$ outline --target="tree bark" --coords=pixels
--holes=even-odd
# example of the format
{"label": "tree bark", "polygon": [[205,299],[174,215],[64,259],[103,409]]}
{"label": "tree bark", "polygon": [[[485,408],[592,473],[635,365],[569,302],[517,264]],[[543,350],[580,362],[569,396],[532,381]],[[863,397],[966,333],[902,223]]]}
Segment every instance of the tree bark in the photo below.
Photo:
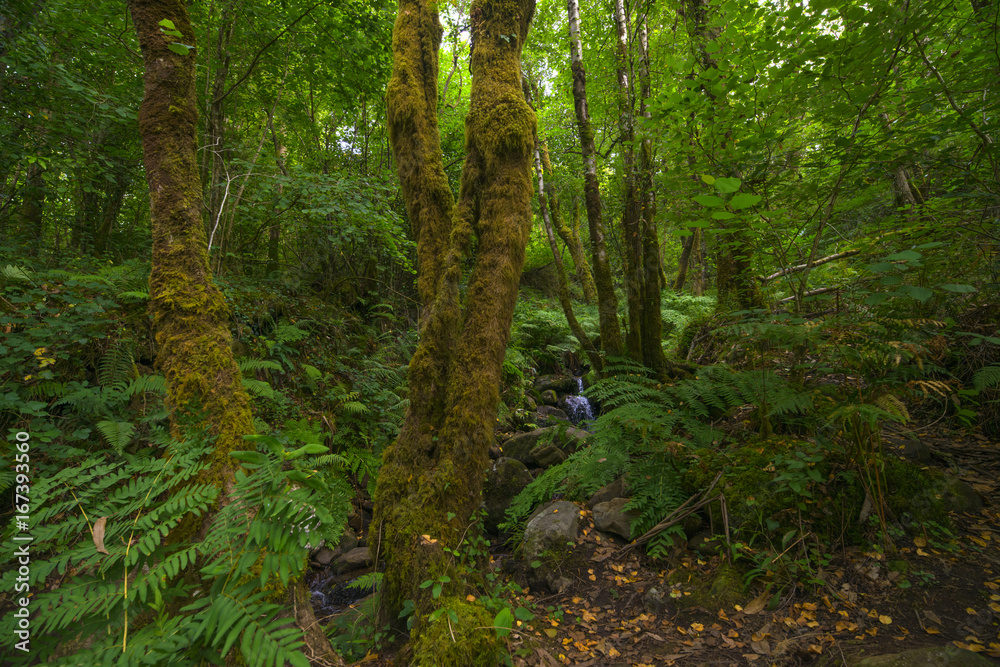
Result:
{"label": "tree bark", "polygon": [[[207,426],[215,440],[208,467],[196,481],[216,485],[224,498],[236,469],[230,452],[243,446],[243,436],[254,432],[248,398],[232,353],[227,308],[222,295],[213,282],[207,256],[205,231],[201,216],[202,196],[196,156],[197,109],[194,84],[195,52],[179,55],[168,48],[171,42],[194,46],[195,36],[182,0],[129,0],[128,5],[137,31],[144,62],[144,96],[138,116],[150,202],[153,248],[149,306],[157,348],[157,362],[166,377],[172,429],[176,436],[184,437],[183,428],[194,420]],[[194,519],[182,523],[171,535],[172,540],[187,539],[200,529]],[[184,35],[176,40],[164,34],[159,23],[166,18]]]}
{"label": "tree bark", "polygon": [[[473,84],[470,111],[466,121],[466,154],[459,200],[453,211],[442,163],[436,120],[438,55],[441,33],[434,3],[427,0],[401,0],[393,36],[394,66],[387,93],[389,126],[403,194],[417,240],[420,268],[418,288],[424,309],[419,346],[409,367],[410,406],[398,439],[385,453],[375,495],[375,522],[379,553],[386,566],[382,595],[382,618],[396,624],[405,599],[416,603],[411,646],[414,664],[477,664],[497,657],[502,647],[491,628],[493,617],[480,603],[465,600],[477,584],[445,549],[456,550],[474,533],[472,515],[480,508],[482,482],[495,427],[501,374],[531,220],[531,171],[535,118],[522,93],[520,56],[534,9],[534,0],[474,0],[471,10]],[[460,298],[462,267],[474,244],[475,259],[463,304]],[[458,614],[459,624],[428,618],[433,610],[447,606]],[[437,598],[420,585],[429,579],[443,584]]]}
{"label": "tree bark", "polygon": [[563,241],[568,249],[574,264],[576,276],[581,285],[585,304],[589,305],[597,301],[597,291],[580,235],[579,228],[579,210],[575,201],[573,209],[573,220],[571,225],[566,223],[561,213],[560,200],[552,188],[547,191],[552,222],[556,232]]}
{"label": "tree bark", "polygon": [[[660,250],[656,217],[656,204],[653,186],[653,170],[654,166],[652,140],[647,136],[642,139],[640,146],[640,161],[638,175],[639,224],[641,232],[641,321],[640,340],[643,364],[664,380],[672,371],[662,349],[661,282]],[[648,30],[644,19],[639,28],[639,43],[641,51],[641,59],[639,71],[640,89],[640,114],[647,119],[652,118],[646,104],[651,95],[649,73]]]}
{"label": "tree bark", "polygon": [[571,66],[573,82],[574,107],[580,136],[582,157],[584,166],[584,192],[592,250],[595,282],[597,291],[600,328],[601,347],[607,356],[623,356],[624,348],[617,312],[618,306],[612,279],[605,241],[605,229],[602,217],[602,206],[596,170],[595,143],[588,108],[586,92],[586,73],[583,64],[578,0],[568,0],[567,4],[571,42]]}

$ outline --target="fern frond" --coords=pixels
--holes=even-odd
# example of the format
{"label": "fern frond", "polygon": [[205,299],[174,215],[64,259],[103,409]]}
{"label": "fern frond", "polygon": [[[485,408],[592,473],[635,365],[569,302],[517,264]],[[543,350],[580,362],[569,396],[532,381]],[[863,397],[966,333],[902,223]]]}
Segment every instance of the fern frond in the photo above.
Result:
{"label": "fern frond", "polygon": [[125,448],[129,443],[135,430],[135,425],[130,422],[108,421],[101,421],[96,424],[98,429],[107,442],[115,451],[120,456]]}
{"label": "fern frond", "polygon": [[990,365],[979,369],[973,376],[973,385],[976,390],[980,392],[989,388],[1000,386],[1000,365]]}
{"label": "fern frond", "polygon": [[268,382],[244,377],[242,380],[243,387],[251,394],[257,396],[262,396],[266,398],[274,398],[275,394],[274,390]]}
{"label": "fern frond", "polygon": [[267,360],[251,359],[242,359],[237,363],[242,374],[254,373],[263,370],[270,370],[278,372],[283,372],[284,368],[277,362]]}
{"label": "fern frond", "polygon": [[123,391],[124,397],[131,397],[137,394],[146,393],[153,393],[162,395],[166,395],[167,391],[167,386],[165,377],[161,375],[144,375],[133,379]]}

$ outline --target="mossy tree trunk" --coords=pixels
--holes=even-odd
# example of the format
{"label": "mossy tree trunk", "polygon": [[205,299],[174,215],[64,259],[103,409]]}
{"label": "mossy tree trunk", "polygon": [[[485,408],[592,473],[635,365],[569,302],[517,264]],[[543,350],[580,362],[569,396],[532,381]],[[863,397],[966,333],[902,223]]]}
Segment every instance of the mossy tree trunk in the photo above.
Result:
{"label": "mossy tree trunk", "polygon": [[[242,386],[240,372],[232,355],[227,306],[219,289],[214,285],[208,263],[205,229],[202,220],[202,197],[196,155],[195,49],[183,55],[170,50],[170,44],[195,45],[195,38],[183,0],[128,0],[143,56],[145,91],[138,118],[150,197],[153,249],[149,305],[157,347],[157,362],[166,377],[172,429],[180,437],[181,427],[194,421],[206,425],[215,439],[209,466],[197,481],[213,483],[225,494],[236,468],[229,452],[242,446],[243,436],[253,432],[249,400]],[[170,539],[183,539],[199,529],[192,523],[177,528]],[[159,22],[169,19],[182,36],[175,38],[165,33]]]}
{"label": "mossy tree trunk", "polygon": [[[394,623],[407,598],[416,602],[412,650],[417,664],[477,664],[499,648],[487,610],[464,599],[475,583],[468,580],[445,549],[457,549],[474,531],[469,527],[481,501],[481,489],[496,420],[501,374],[531,220],[531,168],[536,117],[525,101],[521,87],[520,55],[534,9],[534,0],[475,0],[471,7],[473,81],[470,112],[466,120],[466,154],[458,205],[454,205],[443,169],[436,115],[438,56],[441,33],[435,3],[425,0],[400,0],[393,40],[394,66],[387,93],[388,121],[401,187],[417,242],[419,267],[418,288],[423,308],[420,343],[409,368],[410,407],[397,441],[386,451],[375,495],[375,541],[386,567],[382,597],[383,618]],[[436,641],[434,632],[446,621],[430,622],[427,615],[443,603],[458,611],[462,622]],[[476,253],[463,304],[459,294],[463,262],[474,244]],[[451,579],[437,599],[421,583],[445,576]]]}

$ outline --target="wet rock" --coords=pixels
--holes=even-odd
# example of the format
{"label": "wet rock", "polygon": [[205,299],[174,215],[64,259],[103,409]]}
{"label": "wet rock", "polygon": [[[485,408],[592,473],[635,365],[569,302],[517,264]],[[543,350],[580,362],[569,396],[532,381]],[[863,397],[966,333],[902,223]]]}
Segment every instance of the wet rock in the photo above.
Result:
{"label": "wet rock", "polygon": [[536,390],[540,392],[552,391],[558,394],[576,394],[579,390],[579,380],[575,377],[560,375],[543,375],[535,379],[533,385]]}
{"label": "wet rock", "polygon": [[593,515],[595,527],[599,530],[612,533],[622,537],[627,540],[631,539],[631,521],[638,516],[638,511],[627,511],[623,508],[630,501],[625,498],[616,498],[609,501],[599,503],[593,507]]}
{"label": "wet rock", "polygon": [[947,645],[946,646],[916,649],[894,654],[888,654],[869,657],[853,663],[854,667],[985,667],[996,664],[988,659],[974,652]]}
{"label": "wet rock", "polygon": [[345,526],[338,543],[334,547],[325,546],[315,551],[312,557],[314,561],[323,566],[328,565],[342,555],[358,546],[359,542],[355,533],[349,526]]}
{"label": "wet rock", "polygon": [[551,438],[551,443],[564,453],[568,454],[577,450],[582,442],[589,434],[581,429],[557,427],[546,427],[515,435],[504,443],[503,450],[505,456],[516,459],[527,465],[538,465],[532,453],[542,442],[544,438]]}
{"label": "wet rock", "polygon": [[370,552],[368,547],[357,547],[345,553],[336,560],[335,567],[338,573],[343,573],[370,566],[371,562]]}
{"label": "wet rock", "polygon": [[547,443],[539,445],[532,449],[529,456],[534,465],[543,468],[547,468],[559,464],[566,460],[567,455],[553,443]]}
{"label": "wet rock", "polygon": [[551,390],[542,391],[540,396],[543,403],[547,405],[554,406],[558,405],[558,396],[555,391]]}
{"label": "wet rock", "polygon": [[548,405],[543,405],[537,409],[536,413],[539,424],[551,425],[560,421],[565,422],[569,422],[569,416],[560,408]]}
{"label": "wet rock", "polygon": [[505,514],[515,496],[526,487],[533,479],[526,466],[520,461],[507,457],[501,457],[492,464],[487,472],[483,490],[483,496],[486,513],[484,520],[484,526],[487,532],[497,534],[498,526],[504,519]]}

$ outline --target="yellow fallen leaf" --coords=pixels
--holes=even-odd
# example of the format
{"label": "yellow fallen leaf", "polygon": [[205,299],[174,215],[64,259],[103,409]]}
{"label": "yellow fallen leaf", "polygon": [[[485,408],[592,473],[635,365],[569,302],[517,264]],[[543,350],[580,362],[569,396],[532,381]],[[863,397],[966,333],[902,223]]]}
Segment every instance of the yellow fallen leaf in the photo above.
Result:
{"label": "yellow fallen leaf", "polygon": [[996,612],[1000,612],[1000,605],[996,602],[990,602],[988,606],[992,611]]}
{"label": "yellow fallen leaf", "polygon": [[926,556],[924,557],[931,555],[927,553],[927,552],[920,548],[918,548],[917,551],[917,555],[922,556]]}
{"label": "yellow fallen leaf", "polygon": [[690,626],[693,631],[698,632],[702,632],[704,629],[704,625],[700,623],[692,623]]}
{"label": "yellow fallen leaf", "polygon": [[913,542],[915,546],[920,547],[927,547],[927,540],[923,536],[919,536],[914,538]]}
{"label": "yellow fallen leaf", "polygon": [[933,626],[927,626],[926,628],[926,632],[933,635],[940,634],[940,630],[937,628]]}
{"label": "yellow fallen leaf", "polygon": [[879,618],[878,616],[879,620],[882,624],[888,625],[892,624],[892,618],[886,615],[880,615]]}
{"label": "yellow fallen leaf", "polygon": [[551,638],[555,638],[557,635],[557,630],[556,630],[552,628],[548,628],[550,629],[545,629],[544,631],[547,636]]}
{"label": "yellow fallen leaf", "polygon": [[972,615],[978,615],[978,612],[974,609],[970,607],[966,609],[966,613]]}

